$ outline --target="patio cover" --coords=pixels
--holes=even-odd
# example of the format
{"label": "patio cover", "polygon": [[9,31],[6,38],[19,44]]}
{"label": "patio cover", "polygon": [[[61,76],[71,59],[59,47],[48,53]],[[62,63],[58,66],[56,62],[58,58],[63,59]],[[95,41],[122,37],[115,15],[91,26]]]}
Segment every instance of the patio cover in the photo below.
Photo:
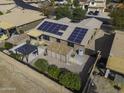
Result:
{"label": "patio cover", "polygon": [[26,34],[30,36],[35,37],[35,38],[38,37],[44,33],[36,29],[31,29],[33,30],[28,31]]}
{"label": "patio cover", "polygon": [[120,73],[123,74],[124,74],[124,57],[111,57],[111,55],[108,59],[107,66],[107,68]]}
{"label": "patio cover", "polygon": [[35,46],[30,44],[26,44],[22,46],[21,46],[15,50],[17,51],[15,52],[18,52],[24,55],[28,55],[34,51],[37,50],[38,53],[38,51],[37,46]]}
{"label": "patio cover", "polygon": [[69,47],[63,44],[59,43],[53,43],[53,42],[48,46],[48,50],[49,50],[58,54],[66,56],[71,50],[72,48]]}
{"label": "patio cover", "polygon": [[16,27],[14,25],[8,22],[2,21],[0,21],[0,28],[4,29],[5,30],[10,29]]}

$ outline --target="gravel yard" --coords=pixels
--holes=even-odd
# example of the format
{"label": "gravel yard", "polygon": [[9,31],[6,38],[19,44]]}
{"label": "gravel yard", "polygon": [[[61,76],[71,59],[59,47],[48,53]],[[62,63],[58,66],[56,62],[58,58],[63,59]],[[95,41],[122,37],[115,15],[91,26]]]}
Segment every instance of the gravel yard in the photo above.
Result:
{"label": "gravel yard", "polygon": [[0,93],[71,93],[70,91],[66,89],[62,86],[61,86],[47,78],[43,75],[40,74],[35,71],[34,71],[25,65],[24,65],[9,57],[2,53],[0,53]]}

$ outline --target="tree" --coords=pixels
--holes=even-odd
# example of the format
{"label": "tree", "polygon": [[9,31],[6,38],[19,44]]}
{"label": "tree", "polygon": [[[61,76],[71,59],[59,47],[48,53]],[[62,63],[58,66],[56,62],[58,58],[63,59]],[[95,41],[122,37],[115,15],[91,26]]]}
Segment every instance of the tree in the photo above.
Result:
{"label": "tree", "polygon": [[57,8],[56,9],[56,19],[58,19],[66,17],[71,18],[71,12],[69,8],[69,6],[61,6]]}
{"label": "tree", "polygon": [[49,64],[48,64],[47,60],[43,59],[38,59],[34,64],[38,70],[42,72],[46,72],[48,69]]}
{"label": "tree", "polygon": [[74,8],[72,15],[72,21],[78,21],[82,20],[85,16],[86,11],[79,7],[75,7],[77,8]]}
{"label": "tree", "polygon": [[57,66],[53,65],[50,65],[48,68],[48,72],[49,76],[50,76],[55,79],[59,79],[58,78],[60,74],[60,70]]}
{"label": "tree", "polygon": [[76,7],[80,6],[79,5],[79,1],[77,0],[73,0],[73,5]]}
{"label": "tree", "polygon": [[59,78],[59,82],[66,87],[71,89],[74,90],[80,90],[81,85],[81,81],[79,75],[75,74],[71,72],[64,72],[63,74],[62,72]]}
{"label": "tree", "polygon": [[114,8],[110,15],[112,18],[112,22],[115,29],[117,29],[124,30],[124,9],[118,8]]}

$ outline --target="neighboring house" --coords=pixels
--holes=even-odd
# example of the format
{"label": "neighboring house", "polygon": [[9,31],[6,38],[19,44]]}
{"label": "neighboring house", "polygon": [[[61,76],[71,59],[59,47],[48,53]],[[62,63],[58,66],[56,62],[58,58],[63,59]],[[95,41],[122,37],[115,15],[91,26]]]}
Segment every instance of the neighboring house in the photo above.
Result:
{"label": "neighboring house", "polygon": [[101,21],[105,24],[110,24],[111,20],[111,17],[109,16],[109,12],[105,12],[106,6],[106,0],[91,0],[88,5],[88,10],[86,14],[86,17],[89,18],[95,18]]}
{"label": "neighboring house", "polygon": [[88,7],[88,11],[95,11],[104,12],[104,11],[106,7],[106,0],[91,0]]}
{"label": "neighboring house", "polygon": [[[54,55],[56,54],[54,53],[59,54],[64,58],[61,59],[68,62],[68,55],[73,52],[75,51],[80,55],[85,55],[85,51],[88,46],[93,39],[93,38],[95,35],[99,30],[102,24],[102,22],[94,18],[84,19],[82,22],[78,23],[72,23],[66,18],[62,18],[64,19],[56,20],[46,19],[41,22],[36,28],[26,33],[32,38],[30,39],[35,39],[39,41],[40,42],[46,42],[47,48],[47,49],[52,52],[50,54],[54,56],[58,56],[58,60],[59,58],[59,56],[58,55]],[[63,57],[64,56],[66,57]]]}
{"label": "neighboring house", "polygon": [[79,0],[79,4],[81,5],[83,9],[88,9],[88,7],[90,0]]}
{"label": "neighboring house", "polygon": [[112,77],[115,82],[119,80],[117,79],[121,79],[120,82],[124,84],[124,32],[116,31],[112,47],[110,53],[110,55],[108,59],[106,68],[107,68],[105,76],[106,78],[111,77]]}
{"label": "neighboring house", "polygon": [[45,17],[46,16],[42,16],[41,13],[37,12],[38,11],[28,10],[19,10],[21,11],[13,12],[0,16],[0,28],[4,30],[2,31],[5,31],[9,37],[13,34],[13,33],[18,32],[18,33],[26,31],[33,28],[41,22],[41,19],[42,21]]}
{"label": "neighboring house", "polygon": [[66,1],[68,0],[55,0],[55,4],[57,5],[61,5],[69,3]]}

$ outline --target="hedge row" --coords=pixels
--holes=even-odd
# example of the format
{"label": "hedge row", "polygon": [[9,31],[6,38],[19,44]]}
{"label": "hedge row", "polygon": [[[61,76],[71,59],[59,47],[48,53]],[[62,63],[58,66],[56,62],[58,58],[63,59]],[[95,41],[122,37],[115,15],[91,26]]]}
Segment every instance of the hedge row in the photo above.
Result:
{"label": "hedge row", "polygon": [[34,64],[37,69],[42,72],[47,74],[52,78],[58,81],[59,83],[72,90],[80,90],[81,84],[81,80],[79,75],[72,72],[68,71],[67,70],[63,71],[61,69],[54,65],[49,65],[47,61],[48,60],[42,59],[38,59]]}
{"label": "hedge row", "polygon": [[7,50],[11,49],[14,45],[8,42],[5,42],[4,46],[2,47],[0,47],[0,51],[2,51],[6,49]]}

